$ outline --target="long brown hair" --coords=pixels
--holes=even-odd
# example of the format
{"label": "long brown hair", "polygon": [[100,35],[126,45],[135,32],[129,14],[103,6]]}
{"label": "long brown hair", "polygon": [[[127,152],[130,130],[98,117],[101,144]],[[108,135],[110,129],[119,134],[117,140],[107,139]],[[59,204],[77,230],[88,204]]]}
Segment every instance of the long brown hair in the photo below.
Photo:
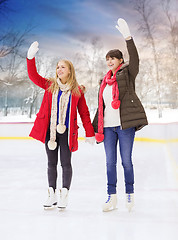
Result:
{"label": "long brown hair", "polygon": [[68,78],[67,83],[70,87],[70,90],[72,94],[79,96],[81,96],[80,90],[79,89],[79,85],[76,79],[76,76],[74,67],[72,63],[68,60],[63,60],[63,59],[59,61],[56,66],[56,74],[55,78],[49,78],[49,82],[50,86],[49,86],[48,90],[52,93],[57,90],[59,89],[59,87],[57,82],[58,74],[57,76],[57,71],[58,63],[62,61],[68,66],[69,70],[70,74],[69,72],[69,76]]}

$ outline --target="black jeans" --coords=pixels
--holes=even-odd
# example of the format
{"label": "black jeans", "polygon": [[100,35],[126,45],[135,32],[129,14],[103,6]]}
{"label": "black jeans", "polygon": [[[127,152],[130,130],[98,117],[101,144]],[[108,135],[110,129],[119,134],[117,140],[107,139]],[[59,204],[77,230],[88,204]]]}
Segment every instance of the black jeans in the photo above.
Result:
{"label": "black jeans", "polygon": [[60,146],[60,161],[62,169],[62,186],[63,188],[67,188],[69,190],[71,184],[72,174],[71,157],[71,153],[69,149],[68,142],[68,129],[62,134],[58,134],[60,133],[56,132],[56,136],[57,148],[54,150],[50,150],[47,145],[50,138],[50,127],[47,132],[45,143],[46,152],[48,157],[48,172],[47,170],[48,175],[48,179],[49,187],[53,187],[53,189],[56,189],[57,175],[58,154],[58,150]]}

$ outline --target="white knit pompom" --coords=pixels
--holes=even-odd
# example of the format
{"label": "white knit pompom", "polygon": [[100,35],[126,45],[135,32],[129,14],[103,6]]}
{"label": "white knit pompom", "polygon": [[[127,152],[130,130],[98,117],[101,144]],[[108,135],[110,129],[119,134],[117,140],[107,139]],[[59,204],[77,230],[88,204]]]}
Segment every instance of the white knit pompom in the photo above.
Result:
{"label": "white knit pompom", "polygon": [[66,126],[61,124],[58,124],[57,127],[57,132],[61,134],[63,134],[65,132],[66,128]]}
{"label": "white knit pompom", "polygon": [[55,150],[57,146],[57,142],[50,140],[48,142],[48,148],[51,150]]}

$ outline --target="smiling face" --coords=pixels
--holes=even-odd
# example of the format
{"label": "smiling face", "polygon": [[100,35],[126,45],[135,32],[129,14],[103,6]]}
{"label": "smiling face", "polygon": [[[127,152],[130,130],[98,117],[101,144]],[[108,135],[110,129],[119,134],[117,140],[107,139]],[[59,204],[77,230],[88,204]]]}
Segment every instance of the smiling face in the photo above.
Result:
{"label": "smiling face", "polygon": [[68,81],[70,73],[70,71],[69,67],[65,61],[62,60],[58,62],[56,69],[56,73],[58,77],[61,81],[64,85],[67,81]]}
{"label": "smiling face", "polygon": [[107,64],[108,68],[112,71],[113,75],[114,73],[119,66],[123,61],[122,57],[121,59],[119,59],[115,57],[109,57],[109,55],[106,59]]}

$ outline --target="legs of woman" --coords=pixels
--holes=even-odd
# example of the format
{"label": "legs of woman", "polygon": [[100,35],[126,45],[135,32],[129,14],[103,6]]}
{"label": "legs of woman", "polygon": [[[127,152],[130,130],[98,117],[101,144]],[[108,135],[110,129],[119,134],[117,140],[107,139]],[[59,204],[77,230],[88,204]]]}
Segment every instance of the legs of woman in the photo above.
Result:
{"label": "legs of woman", "polygon": [[107,172],[108,186],[108,195],[109,193],[108,199],[104,205],[103,206],[103,211],[108,211],[116,208],[117,200],[116,190],[117,178],[117,143],[119,138],[120,156],[121,154],[122,163],[124,170],[125,183],[126,193],[126,205],[129,211],[130,211],[133,206],[134,202],[133,197],[134,187],[133,189],[134,180],[134,176],[132,160],[132,151],[135,134],[135,128],[130,128],[125,130],[121,130],[119,125],[119,127],[112,127],[104,128],[104,144],[106,155]]}
{"label": "legs of woman", "polygon": [[108,194],[108,198],[106,202],[104,203],[103,207],[103,211],[109,211],[115,209],[117,204],[116,183],[117,185],[117,143],[118,139],[117,135],[116,128],[112,127],[106,127],[108,128],[104,128],[104,144],[106,156],[107,176],[107,182],[108,188],[107,190]]}
{"label": "legs of woman", "polygon": [[49,129],[48,129],[45,142],[45,146],[48,159],[48,169],[47,171],[48,175],[48,179],[49,187],[52,187],[54,190],[55,192],[56,186],[57,176],[57,172],[58,156],[58,151],[59,145],[57,140],[56,138],[57,144],[57,148],[54,150],[50,150],[47,145],[50,138],[50,133]]}
{"label": "legs of woman", "polygon": [[48,174],[48,182],[49,186],[48,191],[48,197],[44,204],[43,205],[45,209],[49,209],[52,208],[57,205],[56,187],[57,173],[58,154],[58,148],[59,146],[57,142],[57,148],[54,150],[50,150],[48,147],[48,142],[50,138],[50,133],[49,129],[48,129],[45,141],[45,145],[46,151],[48,158],[48,168],[47,172]]}
{"label": "legs of woman", "polygon": [[72,176],[71,156],[71,153],[69,149],[68,142],[68,132],[67,130],[62,134],[57,134],[59,139],[60,153],[60,159],[62,170],[62,187],[60,190],[60,198],[58,204],[58,208],[61,209],[67,208],[66,207],[68,203],[68,192],[70,188]]}
{"label": "legs of woman", "polygon": [[120,152],[122,163],[124,170],[125,183],[126,193],[133,193],[134,191],[134,186],[133,188],[134,180],[134,174],[132,160],[132,153],[133,145],[135,134],[135,128],[130,128],[123,130],[120,129],[120,126],[118,129],[118,134],[119,142]]}
{"label": "legs of woman", "polygon": [[117,134],[116,129],[115,127],[106,127],[108,128],[104,128],[104,145],[106,156],[107,175],[108,187],[108,194],[114,194],[116,193],[117,175],[117,144],[118,138]]}
{"label": "legs of woman", "polygon": [[60,146],[60,159],[62,170],[62,188],[60,191],[60,198],[58,204],[58,208],[64,208],[67,206],[68,192],[68,191],[70,187],[72,176],[71,155],[68,144],[68,131],[66,130],[64,134],[62,134],[56,133],[56,137],[57,147],[55,150],[49,150],[48,146],[47,144],[50,137],[50,133],[49,129],[48,129],[46,137],[45,145],[48,158],[48,181],[49,185],[48,194],[49,195],[47,200],[43,207],[47,208],[53,206],[57,204],[57,195],[56,190],[57,174],[58,154],[58,149]]}
{"label": "legs of woman", "polygon": [[108,194],[112,194],[116,193],[117,173],[117,142],[119,138],[119,141],[120,153],[124,170],[125,183],[126,189],[126,193],[133,193],[134,191],[133,185],[134,183],[134,174],[132,160],[132,153],[133,145],[135,134],[135,128],[131,128],[123,130],[120,129],[120,127],[107,127],[109,128],[104,128],[104,144],[106,155],[107,168],[108,188]]}
{"label": "legs of woman", "polygon": [[62,186],[63,188],[67,188],[69,190],[71,184],[72,174],[71,156],[71,153],[69,149],[68,142],[68,132],[66,129],[65,133],[59,136],[60,154],[60,158],[62,170]]}
{"label": "legs of woman", "polygon": [[58,149],[60,146],[60,159],[62,170],[62,185],[63,187],[68,189],[69,190],[71,182],[72,176],[71,156],[71,153],[69,149],[68,142],[68,131],[66,130],[64,134],[61,134],[57,133],[56,136],[57,148],[54,150],[49,150],[48,146],[47,144],[50,137],[50,133],[48,128],[45,144],[46,150],[46,151],[48,158],[48,179],[49,187],[53,187],[54,191],[56,188],[57,174],[58,154]]}

